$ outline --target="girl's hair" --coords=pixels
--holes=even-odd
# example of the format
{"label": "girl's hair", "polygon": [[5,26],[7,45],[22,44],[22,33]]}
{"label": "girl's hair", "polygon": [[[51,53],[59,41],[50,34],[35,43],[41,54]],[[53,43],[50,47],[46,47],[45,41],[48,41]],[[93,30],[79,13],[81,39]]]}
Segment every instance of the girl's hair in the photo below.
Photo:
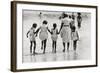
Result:
{"label": "girl's hair", "polygon": [[82,14],[78,12],[77,14],[80,15]]}
{"label": "girl's hair", "polygon": [[37,24],[35,23],[33,23],[32,27],[36,28],[37,26]]}
{"label": "girl's hair", "polygon": [[69,17],[70,18],[72,18],[70,14]]}
{"label": "girl's hair", "polygon": [[44,19],[43,24],[47,24],[48,22],[45,20]]}
{"label": "girl's hair", "polygon": [[53,25],[54,28],[58,26],[57,25],[55,22]]}

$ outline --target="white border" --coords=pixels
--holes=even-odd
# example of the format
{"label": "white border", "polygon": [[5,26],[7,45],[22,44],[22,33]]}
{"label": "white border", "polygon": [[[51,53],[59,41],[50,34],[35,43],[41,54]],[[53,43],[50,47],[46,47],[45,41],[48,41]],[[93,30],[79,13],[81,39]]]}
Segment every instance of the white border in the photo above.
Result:
{"label": "white border", "polygon": [[[83,8],[79,7],[81,8],[77,7],[66,7],[54,6],[44,5],[46,6],[42,5],[35,5],[21,4],[17,4],[17,69],[30,69],[35,68],[33,69],[38,68],[43,68],[54,67],[58,67],[71,66],[90,65],[95,65],[96,61],[95,63],[96,53],[96,49],[95,51],[96,44],[95,46],[96,40],[95,41],[96,36],[95,38],[96,30],[96,24],[95,26],[96,22],[96,15],[95,17],[96,13],[96,10],[93,8]],[[67,61],[57,62],[52,62],[38,63],[23,63],[22,65],[22,9],[38,10],[42,10],[57,11],[67,11],[65,10],[73,12],[80,12],[78,11],[83,12],[91,12],[91,33],[92,31],[91,38],[91,49],[92,49],[91,51],[92,55],[92,59],[90,60],[81,60],[73,61],[69,61],[65,62]]]}

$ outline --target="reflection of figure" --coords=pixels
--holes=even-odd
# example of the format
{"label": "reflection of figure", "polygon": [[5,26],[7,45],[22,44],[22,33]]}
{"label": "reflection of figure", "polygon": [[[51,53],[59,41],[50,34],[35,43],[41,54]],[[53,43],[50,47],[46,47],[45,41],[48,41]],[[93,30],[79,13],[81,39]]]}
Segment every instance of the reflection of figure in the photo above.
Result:
{"label": "reflection of figure", "polygon": [[78,28],[81,28],[81,24],[82,20],[81,13],[78,13],[77,20],[78,24]]}
{"label": "reflection of figure", "polygon": [[69,52],[67,55],[67,60],[77,60],[78,58],[78,54],[75,52]]}
{"label": "reflection of figure", "polygon": [[73,41],[73,47],[76,52],[77,44],[78,39],[79,41],[79,36],[77,31],[76,30],[75,26],[72,27],[71,37]]}
{"label": "reflection of figure", "polygon": [[35,55],[36,43],[35,36],[36,38],[35,30],[37,26],[37,25],[38,24],[34,23],[31,28],[27,33],[27,37],[28,39],[28,35],[29,33],[30,45],[30,52],[32,55],[32,48],[34,42],[34,47],[33,54]]}
{"label": "reflection of figure", "polygon": [[51,32],[50,32],[49,28],[48,31],[52,34],[51,35],[52,41],[52,48],[54,49],[51,51],[56,53],[56,44],[58,36],[57,37],[58,31],[59,30],[55,27],[57,27],[56,23],[53,24],[53,29],[51,29]]}
{"label": "reflection of figure", "polygon": [[64,46],[63,52],[65,52],[65,43],[67,43],[67,50],[69,50],[69,47],[70,43],[69,43],[71,39],[71,32],[69,24],[70,24],[71,20],[69,19],[67,14],[63,14],[63,15],[62,19],[63,17],[62,22],[59,32],[61,35],[61,36],[63,43],[63,48]]}
{"label": "reflection of figure", "polygon": [[48,29],[47,31],[48,27],[45,25],[47,25],[47,21],[45,20],[44,19],[42,26],[41,27],[37,29],[36,33],[38,33],[40,29],[39,37],[41,41],[41,45],[42,43],[41,48],[42,50],[43,48],[44,46],[44,50],[43,53],[45,53],[46,44],[48,36],[48,31],[47,33]]}

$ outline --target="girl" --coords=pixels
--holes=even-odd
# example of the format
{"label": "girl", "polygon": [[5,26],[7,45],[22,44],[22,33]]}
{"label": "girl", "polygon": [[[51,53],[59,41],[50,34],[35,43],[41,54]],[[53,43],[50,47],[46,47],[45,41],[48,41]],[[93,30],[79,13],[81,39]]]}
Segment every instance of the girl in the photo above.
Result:
{"label": "girl", "polygon": [[78,28],[82,27],[81,26],[82,18],[81,16],[81,13],[76,13],[79,15],[77,16]]}
{"label": "girl", "polygon": [[72,19],[70,25],[71,31],[72,29],[72,27],[75,26],[75,18],[73,14],[72,15]]}
{"label": "girl", "polygon": [[37,25],[38,24],[34,23],[31,28],[27,33],[27,39],[28,37],[28,33],[30,37],[29,36],[30,42],[30,52],[32,55],[32,48],[34,42],[34,46],[33,55],[35,55],[36,43],[35,36],[36,38],[35,30],[37,26]]}
{"label": "girl", "polygon": [[56,44],[58,36],[57,37],[58,31],[57,27],[56,29],[57,25],[55,22],[53,25],[53,29],[52,27],[51,32],[50,32],[49,28],[48,30],[51,34],[52,42],[52,52],[55,52],[56,54]]}
{"label": "girl", "polygon": [[76,32],[76,27],[74,25],[72,28],[71,37],[73,41],[73,45],[74,51],[76,51],[77,43],[78,39],[79,41],[79,36],[77,30]]}
{"label": "girl", "polygon": [[43,54],[45,54],[46,44],[48,36],[48,32],[46,31],[48,31],[48,27],[46,26],[48,22],[45,20],[44,19],[42,26],[37,29],[36,33],[38,33],[40,29],[39,37],[41,41],[41,49],[45,49],[43,51]]}
{"label": "girl", "polygon": [[67,42],[67,49],[69,52],[69,47],[70,43],[69,43],[71,39],[71,33],[70,24],[71,20],[69,19],[67,14],[63,13],[62,17],[62,19],[63,17],[62,22],[59,32],[61,35],[61,36],[63,43],[63,48],[64,46],[63,52],[65,52],[65,45]]}

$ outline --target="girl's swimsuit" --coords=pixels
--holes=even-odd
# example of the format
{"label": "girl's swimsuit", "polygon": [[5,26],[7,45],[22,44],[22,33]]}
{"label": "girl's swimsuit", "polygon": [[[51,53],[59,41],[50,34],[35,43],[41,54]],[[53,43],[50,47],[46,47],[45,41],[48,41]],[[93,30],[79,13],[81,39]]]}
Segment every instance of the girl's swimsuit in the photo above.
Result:
{"label": "girl's swimsuit", "polygon": [[40,39],[43,40],[47,39],[48,37],[47,27],[43,26],[40,27],[41,30],[39,36]]}
{"label": "girl's swimsuit", "polygon": [[53,29],[51,30],[52,34],[51,37],[53,41],[56,41],[58,37],[57,34],[58,30],[57,29]]}
{"label": "girl's swimsuit", "polygon": [[31,37],[29,37],[30,41],[35,41],[35,33],[34,35],[35,29],[34,28],[30,29],[30,31],[29,36]]}

